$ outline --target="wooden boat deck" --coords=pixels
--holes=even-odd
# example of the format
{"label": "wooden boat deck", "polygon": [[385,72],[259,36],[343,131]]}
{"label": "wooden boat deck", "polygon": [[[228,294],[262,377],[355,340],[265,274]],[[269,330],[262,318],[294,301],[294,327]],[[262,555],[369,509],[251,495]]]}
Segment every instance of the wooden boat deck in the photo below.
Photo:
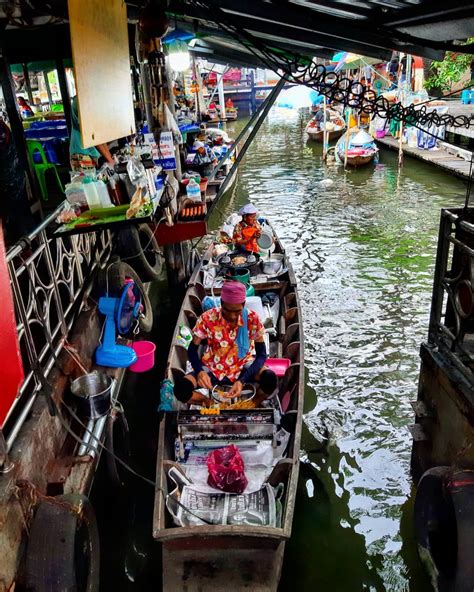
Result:
{"label": "wooden boat deck", "polygon": [[[424,150],[414,147],[410,147],[406,144],[402,144],[403,153],[409,156],[434,165],[441,169],[454,175],[462,179],[469,179],[470,161],[456,156],[442,149],[438,150]],[[376,141],[379,145],[398,152],[399,148],[399,140],[388,135],[383,138],[377,138]]]}

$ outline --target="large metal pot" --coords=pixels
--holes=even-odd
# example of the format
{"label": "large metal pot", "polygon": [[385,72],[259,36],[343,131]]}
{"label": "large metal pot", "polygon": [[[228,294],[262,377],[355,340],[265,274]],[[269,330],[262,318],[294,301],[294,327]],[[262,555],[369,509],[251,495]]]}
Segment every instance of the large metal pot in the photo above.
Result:
{"label": "large metal pot", "polygon": [[284,254],[274,254],[267,258],[262,258],[261,263],[262,261],[262,270],[264,274],[269,275],[274,275],[278,273],[282,269]]}
{"label": "large metal pot", "polygon": [[89,419],[95,419],[108,414],[111,407],[111,392],[113,381],[111,377],[101,372],[96,371],[84,375],[74,380],[71,384],[71,392],[75,397],[78,414]]}

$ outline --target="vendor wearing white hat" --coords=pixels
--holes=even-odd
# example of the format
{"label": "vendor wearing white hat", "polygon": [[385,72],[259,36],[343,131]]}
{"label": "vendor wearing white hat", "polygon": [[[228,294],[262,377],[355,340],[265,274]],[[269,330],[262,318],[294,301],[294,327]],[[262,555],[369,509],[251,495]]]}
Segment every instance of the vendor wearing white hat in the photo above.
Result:
{"label": "vendor wearing white hat", "polygon": [[235,226],[233,236],[233,241],[236,247],[257,253],[259,250],[257,240],[261,235],[261,229],[260,225],[257,221],[257,208],[252,204],[247,204],[237,212],[242,216],[242,221]]}
{"label": "vendor wearing white hat", "polygon": [[193,160],[193,165],[200,166],[204,166],[205,170],[203,171],[204,175],[209,175],[214,165],[217,164],[217,158],[215,154],[211,148],[206,144],[202,141],[196,140],[193,145],[196,151],[195,156]]}

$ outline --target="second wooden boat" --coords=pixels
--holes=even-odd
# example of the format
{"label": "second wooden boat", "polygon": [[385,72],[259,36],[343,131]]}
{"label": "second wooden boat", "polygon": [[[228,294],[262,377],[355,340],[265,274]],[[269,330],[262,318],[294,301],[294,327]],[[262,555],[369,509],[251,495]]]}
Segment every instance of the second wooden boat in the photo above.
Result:
{"label": "second wooden boat", "polygon": [[[353,127],[348,130],[338,141],[335,148],[336,161],[343,165],[347,158],[347,164],[354,167],[368,164],[378,158],[378,148],[372,136],[363,130]],[[348,144],[346,150],[346,141]]]}
{"label": "second wooden boat", "polygon": [[[346,128],[344,120],[336,111],[328,109],[327,112],[327,132],[328,142],[336,140],[343,134]],[[306,126],[305,131],[308,135],[309,139],[320,143],[324,141],[324,131],[313,118],[311,119]]]}

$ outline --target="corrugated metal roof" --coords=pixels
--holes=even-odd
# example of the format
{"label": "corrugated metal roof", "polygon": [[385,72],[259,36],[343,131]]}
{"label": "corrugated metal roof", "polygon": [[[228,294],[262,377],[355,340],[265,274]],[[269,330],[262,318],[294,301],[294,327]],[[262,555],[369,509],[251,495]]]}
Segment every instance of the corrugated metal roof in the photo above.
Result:
{"label": "corrugated metal roof", "polygon": [[258,60],[238,39],[222,26],[225,21],[274,48],[309,56],[327,57],[335,51],[344,50],[388,60],[391,50],[407,52],[432,59],[442,59],[445,49],[453,49],[452,40],[461,40],[474,35],[474,3],[454,0],[449,3],[430,0],[215,0],[207,2],[196,0],[171,0],[168,10],[179,27],[192,31],[201,38],[195,51],[226,59],[233,53],[237,63],[241,57],[249,64],[258,65]]}

